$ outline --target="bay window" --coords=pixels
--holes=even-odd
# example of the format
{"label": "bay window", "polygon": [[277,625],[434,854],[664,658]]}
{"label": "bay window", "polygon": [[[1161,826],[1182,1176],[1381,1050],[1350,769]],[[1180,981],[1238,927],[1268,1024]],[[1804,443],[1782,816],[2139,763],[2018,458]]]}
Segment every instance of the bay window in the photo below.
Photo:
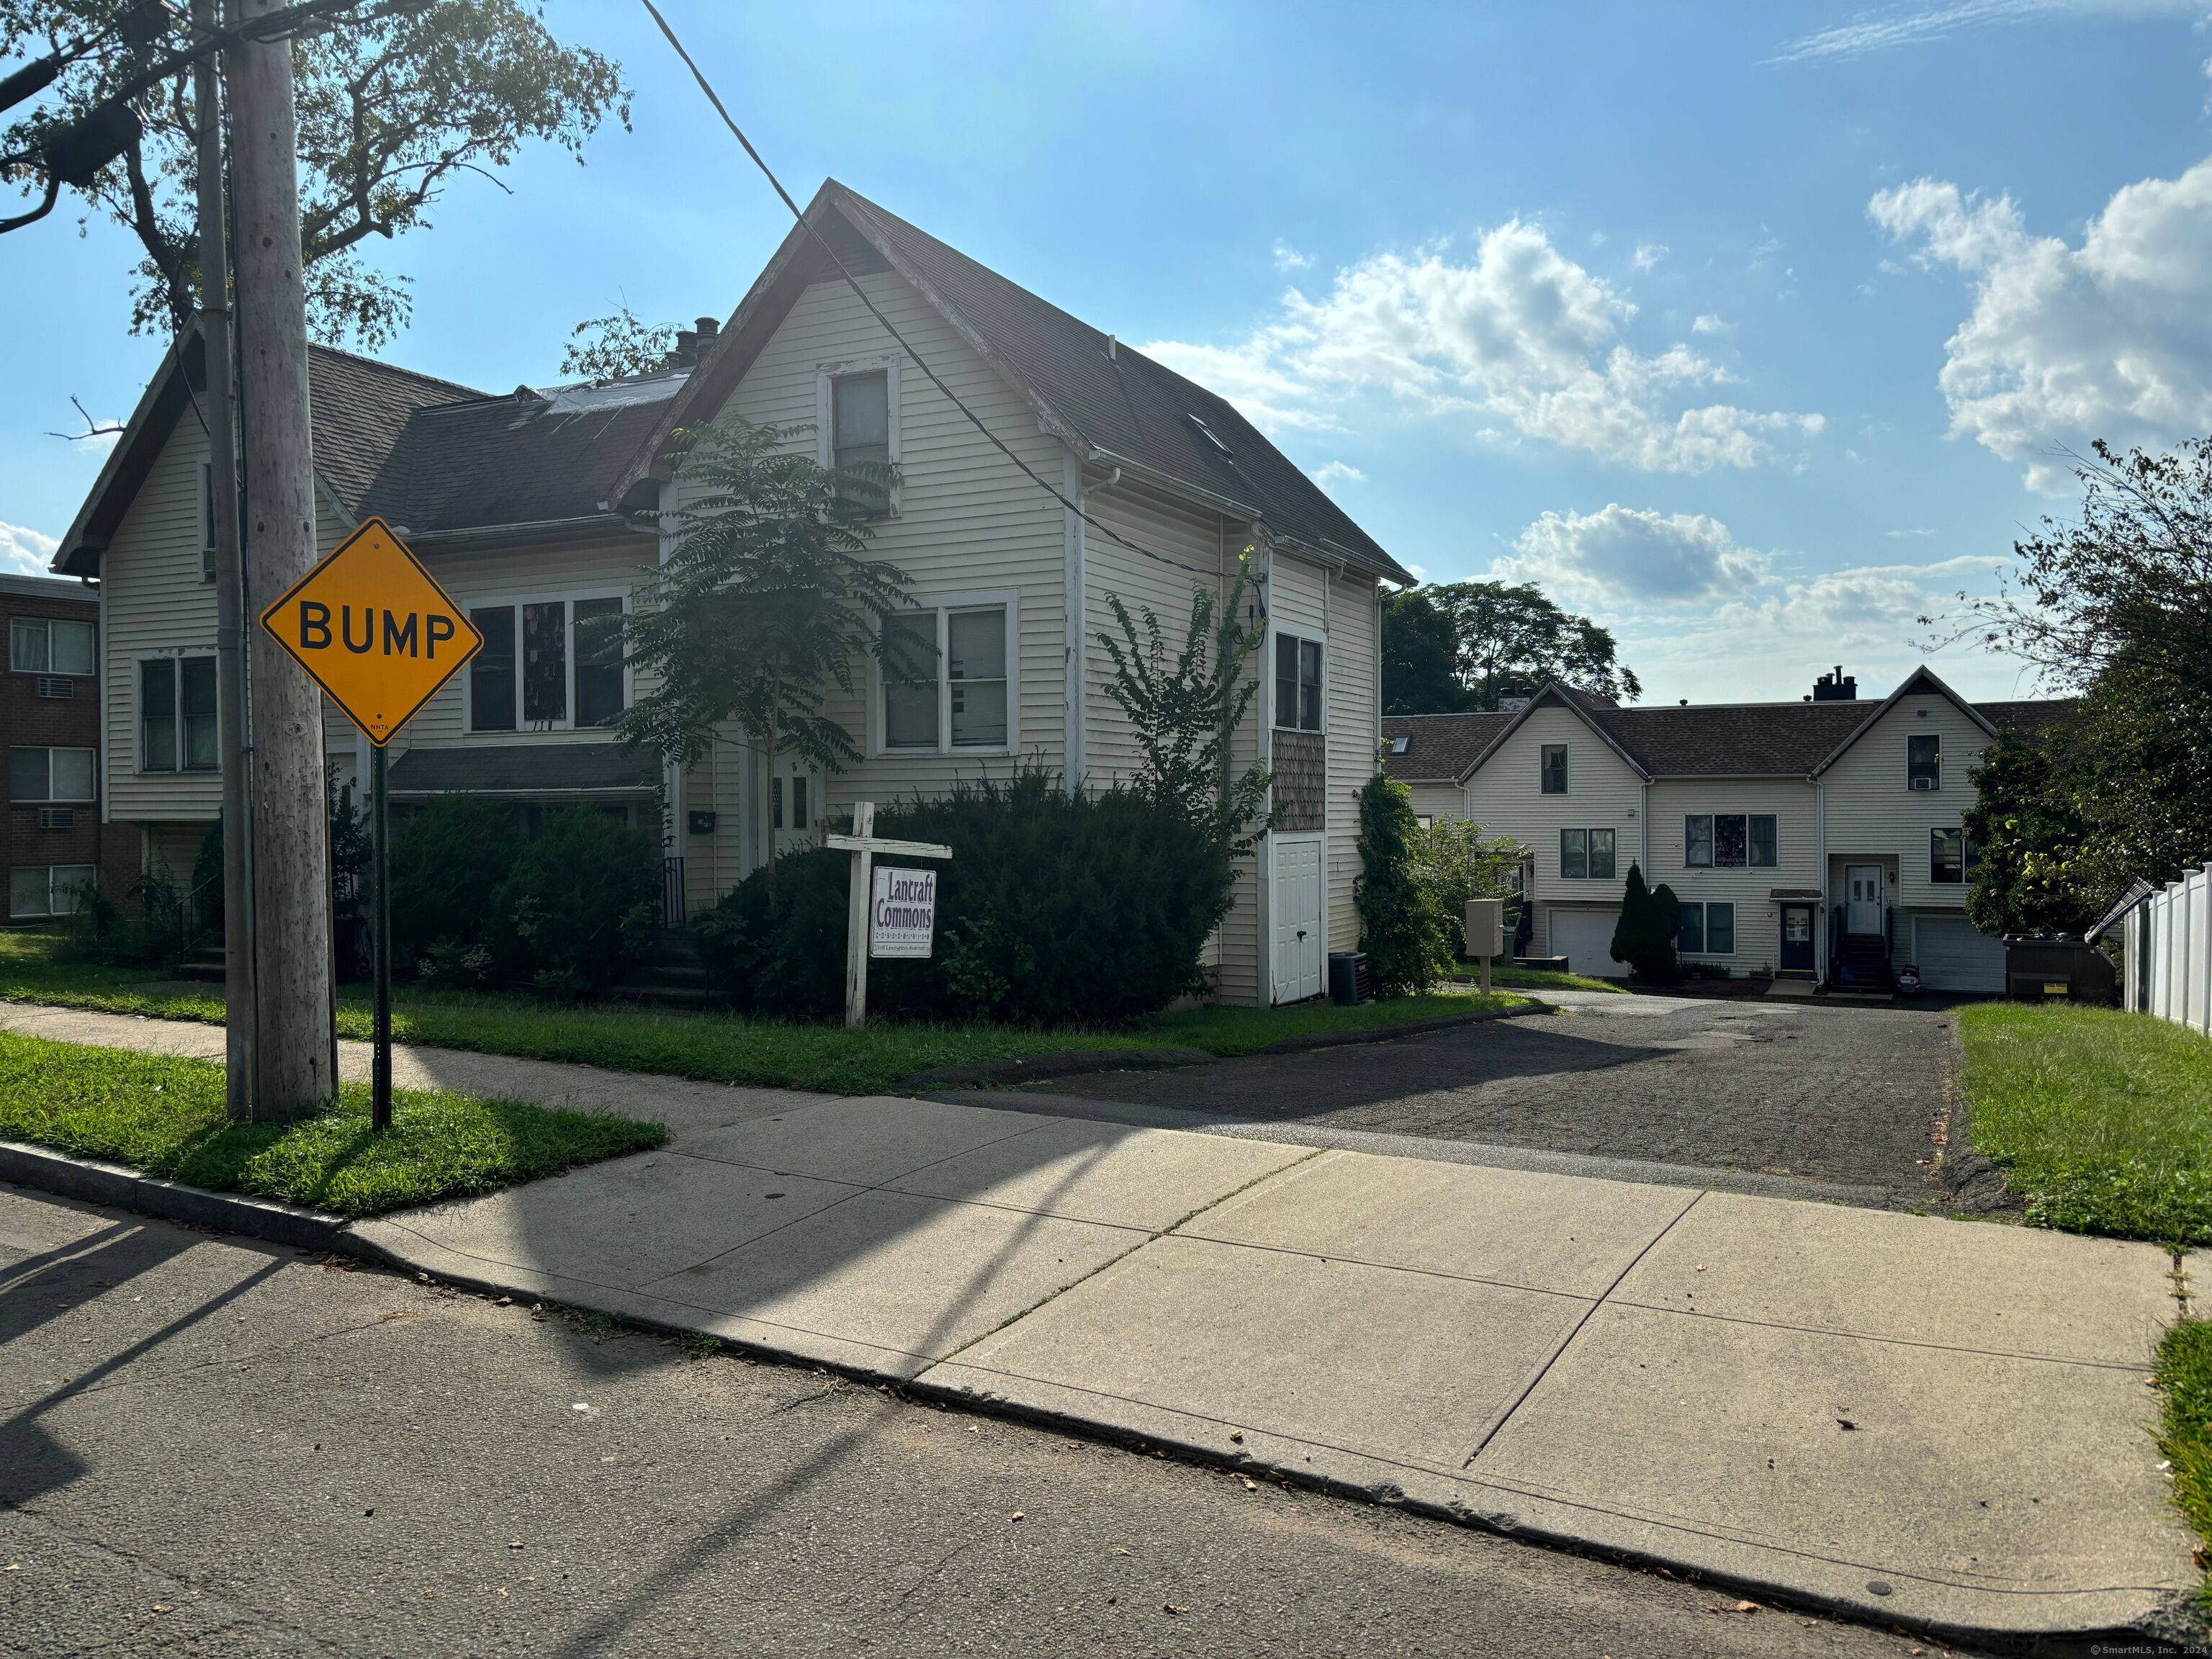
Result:
{"label": "bay window", "polygon": [[1011,670],[1013,659],[1014,605],[1010,601],[955,602],[896,613],[885,620],[878,671],[881,689],[880,741],[883,750],[945,753],[1008,750],[1016,741]]}

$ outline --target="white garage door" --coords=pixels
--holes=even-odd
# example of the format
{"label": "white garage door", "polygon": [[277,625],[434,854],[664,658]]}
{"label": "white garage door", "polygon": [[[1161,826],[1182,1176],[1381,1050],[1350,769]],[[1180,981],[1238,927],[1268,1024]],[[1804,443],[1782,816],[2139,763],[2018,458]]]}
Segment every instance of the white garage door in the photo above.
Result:
{"label": "white garage door", "polygon": [[1931,990],[2001,993],[2005,989],[2005,948],[2001,939],[1980,933],[1962,916],[1922,915],[1914,919],[1914,962],[1919,969],[1923,984]]}
{"label": "white garage door", "polygon": [[1613,978],[1626,977],[1628,968],[1612,958],[1610,945],[1619,920],[1618,909],[1597,910],[1567,909],[1555,906],[1548,909],[1549,943],[1547,955],[1568,957],[1570,971],[1582,975]]}

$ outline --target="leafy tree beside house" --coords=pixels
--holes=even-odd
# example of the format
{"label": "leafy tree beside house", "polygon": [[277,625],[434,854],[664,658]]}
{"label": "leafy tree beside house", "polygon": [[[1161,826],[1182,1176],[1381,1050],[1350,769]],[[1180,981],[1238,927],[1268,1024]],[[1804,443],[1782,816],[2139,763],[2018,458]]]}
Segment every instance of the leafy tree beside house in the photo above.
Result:
{"label": "leafy tree beside house", "polygon": [[[677,532],[670,556],[634,593],[631,615],[606,621],[623,631],[629,663],[653,681],[616,722],[622,738],[689,767],[718,741],[718,726],[734,721],[771,765],[786,756],[836,771],[861,757],[856,739],[827,710],[832,688],[849,698],[860,693],[866,659],[883,655],[887,678],[932,677],[933,660],[908,660],[921,650],[911,631],[890,627],[911,586],[902,570],[865,556],[896,472],[883,464],[828,470],[792,444],[803,428],[756,425],[728,415],[697,430],[678,470]],[[765,790],[758,805],[761,846],[773,846],[772,804]]]}
{"label": "leafy tree beside house", "polygon": [[2068,765],[2055,759],[2050,749],[2007,732],[1987,746],[1970,775],[1975,801],[1962,816],[1963,828],[1973,859],[1967,913],[1977,929],[1991,935],[2042,931],[2081,931],[2102,910],[2082,866],[2088,826],[2075,804]]}
{"label": "leafy tree beside house", "polygon": [[1380,998],[1418,994],[1444,978],[1456,961],[1456,937],[1419,865],[1420,831],[1407,786],[1378,771],[1360,790],[1358,848],[1362,867],[1353,886],[1361,925],[1361,942],[1376,994]]}
{"label": "leafy tree beside house", "polygon": [[1601,624],[1565,611],[1533,585],[1482,581],[1430,586],[1393,594],[1384,603],[1382,645],[1383,711],[1388,714],[1495,710],[1503,696],[1531,695],[1554,681],[1620,702],[1632,702],[1642,694],[1638,676],[1618,661],[1616,641]]}

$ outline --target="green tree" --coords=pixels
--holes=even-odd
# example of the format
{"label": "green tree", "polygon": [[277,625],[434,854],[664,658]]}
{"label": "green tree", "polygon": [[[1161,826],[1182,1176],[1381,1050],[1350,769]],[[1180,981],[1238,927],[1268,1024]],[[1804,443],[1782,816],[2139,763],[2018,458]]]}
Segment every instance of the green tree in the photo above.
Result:
{"label": "green tree", "polygon": [[673,325],[647,325],[626,306],[617,313],[580,322],[573,330],[560,367],[562,376],[590,380],[609,380],[646,374],[661,366],[673,349],[677,330]]}
{"label": "green tree", "polygon": [[1261,633],[1238,622],[1247,580],[1241,573],[1226,601],[1217,607],[1215,594],[1194,583],[1190,614],[1170,661],[1167,631],[1149,605],[1141,608],[1141,629],[1117,592],[1107,596],[1122,638],[1102,631],[1096,636],[1114,666],[1109,692],[1128,716],[1139,763],[1134,786],[1140,795],[1208,827],[1226,854],[1242,854],[1266,827],[1262,811],[1271,775],[1257,763],[1232,777],[1231,740],[1258,690],[1258,680],[1245,672],[1261,641]]}
{"label": "green tree", "polygon": [[[1456,951],[1463,945],[1466,902],[1475,898],[1513,898],[1520,890],[1520,869],[1529,849],[1509,836],[1486,837],[1479,826],[1470,821],[1440,820],[1425,831],[1416,828],[1415,858],[1419,876]],[[1508,905],[1508,945],[1512,936],[1511,908]]]}
{"label": "green tree", "polygon": [[1475,694],[1458,676],[1459,641],[1455,617],[1434,600],[1431,588],[1412,588],[1388,595],[1383,601],[1382,631],[1382,678],[1383,711],[1387,715],[1459,712],[1474,708]]}
{"label": "green tree", "polygon": [[1424,879],[1417,853],[1420,832],[1407,787],[1378,771],[1359,791],[1358,850],[1362,869],[1354,884],[1355,902],[1361,921],[1361,945],[1378,998],[1418,994],[1444,978],[1456,959],[1456,929],[1448,927],[1431,884]]}
{"label": "green tree", "polygon": [[2101,442],[2075,468],[2085,491],[2078,522],[2045,520],[2038,532],[2014,544],[2015,565],[1994,598],[1962,599],[1966,615],[1938,637],[1968,638],[2035,665],[2047,688],[2080,696],[2079,714],[2045,738],[2051,769],[2042,787],[2052,799],[2041,827],[2054,834],[2076,816],[2080,839],[2073,851],[2044,849],[2069,867],[2068,882],[2093,913],[2132,876],[2162,883],[2212,856],[2212,437],[2165,454],[2136,449],[2123,456]]}
{"label": "green tree", "polygon": [[1534,585],[1481,581],[1436,586],[1401,593],[1386,604],[1383,622],[1383,702],[1386,714],[1495,710],[1503,696],[1528,696],[1553,681],[1625,703],[1642,695],[1638,676],[1617,660],[1617,644],[1610,632],[1594,620],[1564,611]]}
{"label": "green tree", "polygon": [[2090,873],[2082,862],[2088,828],[2075,805],[2068,767],[2047,748],[2005,733],[1989,744],[1969,775],[1976,796],[1962,818],[1972,865],[1967,912],[1977,929],[1992,934],[2039,931],[2078,931],[2094,921],[2102,908],[2101,881],[2090,885]]}
{"label": "green tree", "polygon": [[[300,137],[301,240],[311,328],[322,338],[380,345],[406,324],[412,307],[406,279],[374,269],[361,257],[364,246],[423,227],[445,190],[463,173],[492,179],[531,141],[555,143],[580,161],[584,143],[610,116],[629,127],[629,95],[615,63],[589,48],[562,46],[544,26],[542,6],[527,0],[366,1],[293,43]],[[189,70],[157,85],[134,103],[143,135],[85,191],[88,206],[131,230],[143,251],[133,307],[134,330],[179,327],[193,307],[198,279],[196,109]],[[183,7],[147,7],[137,0],[0,0],[0,59],[42,54],[133,16],[148,25],[103,34],[95,48],[70,65],[40,104],[0,135],[0,156],[32,151],[43,125],[82,116],[122,83],[185,44]],[[37,174],[30,162],[0,167],[0,181],[22,184]]]}
{"label": "green tree", "polygon": [[1638,982],[1657,986],[1672,984],[1679,976],[1678,944],[1680,921],[1679,901],[1664,884],[1655,890],[1649,887],[1638,864],[1632,863],[1626,878],[1623,900],[1609,951],[1613,960],[1627,964]]}
{"label": "green tree", "polygon": [[[736,721],[771,765],[787,755],[836,771],[860,757],[854,738],[828,711],[831,689],[849,699],[860,694],[866,660],[880,656],[892,678],[935,678],[934,644],[925,657],[912,632],[886,626],[905,601],[911,582],[896,566],[866,557],[881,503],[896,476],[881,464],[831,471],[789,444],[803,429],[755,425],[732,415],[696,430],[677,473],[679,501],[672,551],[634,594],[631,615],[607,621],[623,631],[629,662],[653,682],[616,722],[621,737],[688,767],[708,751],[722,723]],[[772,804],[763,789],[758,806],[761,845],[773,846]]]}

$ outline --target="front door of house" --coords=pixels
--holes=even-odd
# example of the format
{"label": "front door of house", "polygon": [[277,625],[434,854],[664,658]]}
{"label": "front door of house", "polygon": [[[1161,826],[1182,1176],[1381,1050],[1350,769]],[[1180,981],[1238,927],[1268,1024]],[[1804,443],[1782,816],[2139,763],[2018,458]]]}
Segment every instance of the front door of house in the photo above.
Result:
{"label": "front door of house", "polygon": [[1320,836],[1276,836],[1271,837],[1273,860],[1273,1000],[1281,1004],[1318,996],[1323,989],[1324,939],[1322,861],[1324,840]]}
{"label": "front door of house", "polygon": [[1814,949],[1814,908],[1810,904],[1784,904],[1781,910],[1781,933],[1778,967],[1784,973],[1811,975],[1815,969]]}
{"label": "front door of house", "polygon": [[1884,932],[1884,915],[1887,906],[1886,872],[1881,865],[1850,865],[1844,868],[1847,904],[1845,930],[1853,934],[1878,935]]}

